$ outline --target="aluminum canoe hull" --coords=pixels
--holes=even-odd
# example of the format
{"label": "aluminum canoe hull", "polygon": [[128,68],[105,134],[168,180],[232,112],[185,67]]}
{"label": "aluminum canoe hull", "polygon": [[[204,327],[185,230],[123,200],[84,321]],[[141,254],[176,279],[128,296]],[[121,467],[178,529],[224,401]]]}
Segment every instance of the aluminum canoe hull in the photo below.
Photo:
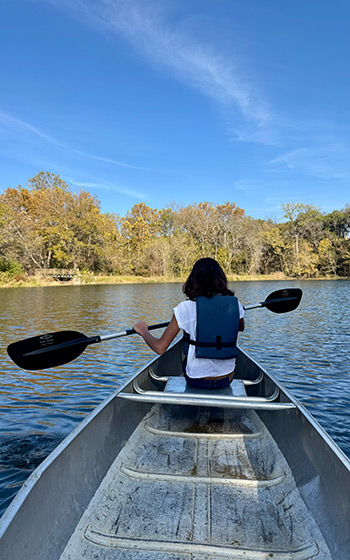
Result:
{"label": "aluminum canoe hull", "polygon": [[[164,354],[130,377],[128,381],[94,410],[56,449],[30,476],[6,511],[0,522],[0,559],[5,560],[43,560],[64,558],[66,546],[99,487],[115,461],[122,457],[128,444],[135,435],[138,426],[142,426],[155,407],[167,412],[171,409],[180,410],[183,418],[195,411],[217,410],[224,414],[240,414],[242,410],[255,415],[271,436],[291,474],[298,492],[324,540],[327,551],[317,557],[311,548],[301,558],[348,560],[350,548],[350,461],[302,405],[272,376],[240,349],[237,364],[236,378],[245,380],[248,397],[218,398],[216,404],[201,395],[164,394],[165,377],[181,377],[181,348],[178,342]],[[204,536],[199,542],[200,546],[195,550],[189,534],[189,541],[181,546],[182,556],[172,553],[166,538],[162,538],[163,558],[249,558],[242,547],[221,549],[214,546],[208,553]],[[132,546],[123,541],[120,545],[125,558],[155,558],[154,545],[147,545],[148,538],[141,547],[140,538]],[[112,539],[110,557],[106,552],[106,542],[100,544],[101,558],[114,558],[118,547]],[[259,545],[259,557],[255,551],[253,558],[269,558],[267,549]],[[199,488],[206,484],[200,477],[196,481]],[[283,556],[281,551],[280,558],[298,558],[298,556]],[[189,474],[173,473],[183,477]],[[147,478],[140,482],[147,485]],[[227,484],[221,481],[219,486]]]}

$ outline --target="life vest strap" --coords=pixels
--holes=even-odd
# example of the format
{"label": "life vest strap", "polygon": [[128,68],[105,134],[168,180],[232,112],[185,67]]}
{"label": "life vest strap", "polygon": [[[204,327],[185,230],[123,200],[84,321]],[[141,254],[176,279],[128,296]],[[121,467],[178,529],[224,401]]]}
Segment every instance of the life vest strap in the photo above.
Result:
{"label": "life vest strap", "polygon": [[236,343],[234,342],[222,342],[221,336],[217,336],[215,342],[202,342],[194,340],[191,339],[189,334],[185,332],[184,331],[183,337],[184,341],[188,343],[197,347],[208,348],[215,348],[219,350],[222,348],[236,347]]}

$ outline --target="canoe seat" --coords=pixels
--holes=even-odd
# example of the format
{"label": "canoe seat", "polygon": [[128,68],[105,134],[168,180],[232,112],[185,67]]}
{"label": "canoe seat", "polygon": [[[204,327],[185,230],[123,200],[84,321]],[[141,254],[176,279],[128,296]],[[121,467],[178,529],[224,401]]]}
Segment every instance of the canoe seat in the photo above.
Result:
{"label": "canoe seat", "polygon": [[[191,395],[195,394],[208,396],[208,390],[204,389],[193,388],[188,385],[184,377],[169,377],[164,389],[164,393],[182,393],[185,395]],[[243,381],[238,379],[234,379],[229,386],[221,389],[210,390],[210,395],[217,396],[219,395],[227,397],[246,397],[247,395]]]}
{"label": "canoe seat", "polygon": [[151,403],[198,406],[211,406],[225,408],[233,408],[279,410],[296,407],[292,402],[275,402],[279,396],[279,388],[276,386],[272,394],[266,397],[255,397],[247,396],[244,385],[244,380],[234,379],[230,386],[222,389],[212,390],[196,389],[188,386],[184,377],[169,377],[163,391],[153,391],[142,388],[139,384],[137,378],[132,381],[132,392],[121,391],[118,395],[119,398],[135,401]]}
{"label": "canoe seat", "polygon": [[[260,384],[264,377],[264,373],[261,369],[260,372],[258,376],[254,379],[241,379],[238,381],[242,381],[245,386],[254,385]],[[149,375],[153,380],[166,383],[169,379],[171,377],[164,375],[158,375],[152,371],[151,366],[149,369]]]}

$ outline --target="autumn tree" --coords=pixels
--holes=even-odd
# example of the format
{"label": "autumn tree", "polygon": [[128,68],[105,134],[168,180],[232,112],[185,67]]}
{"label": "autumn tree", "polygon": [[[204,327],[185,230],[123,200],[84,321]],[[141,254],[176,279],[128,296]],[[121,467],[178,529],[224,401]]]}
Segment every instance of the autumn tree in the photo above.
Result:
{"label": "autumn tree", "polygon": [[29,180],[26,188],[19,186],[14,189],[7,189],[0,198],[1,216],[1,253],[4,257],[17,259],[27,270],[35,268],[52,268],[85,267],[91,270],[102,270],[107,267],[106,244],[107,236],[110,243],[115,241],[117,234],[117,227],[113,216],[101,214],[99,202],[86,191],[72,193],[68,185],[56,175],[42,172],[35,177]]}
{"label": "autumn tree", "polygon": [[197,259],[204,256],[210,256],[218,260],[228,274],[283,273],[289,276],[350,275],[350,205],[325,215],[315,206],[298,203],[283,204],[284,220],[282,224],[269,220],[258,220],[248,216],[233,202],[218,203],[202,202],[180,207],[175,205],[159,210],[149,207],[143,202],[135,205],[123,216],[102,213],[99,200],[84,189],[73,193],[68,184],[57,175],[41,171],[23,187],[7,188],[0,197],[0,273],[22,271],[29,272],[36,268],[77,268],[93,272],[163,276],[186,276]]}
{"label": "autumn tree", "polygon": [[205,202],[186,206],[179,209],[176,223],[178,230],[189,234],[195,242],[201,256],[210,256],[216,259],[230,272],[234,266],[235,259],[242,248],[244,214],[244,210],[238,207],[232,201],[221,205]]}
{"label": "autumn tree", "polygon": [[38,236],[36,228],[31,216],[31,195],[28,189],[19,186],[16,188],[9,188],[1,195],[0,200],[1,239],[0,252],[2,258],[15,260],[20,263],[24,268],[27,271],[33,268],[40,268],[44,266],[43,253],[43,240]]}
{"label": "autumn tree", "polygon": [[292,250],[292,245],[288,239],[285,225],[271,224],[269,228],[263,233],[263,254],[261,267],[263,274],[273,273],[279,271],[288,274],[288,265],[289,255]]}
{"label": "autumn tree", "polygon": [[144,254],[146,249],[150,246],[152,239],[160,235],[162,222],[159,211],[151,208],[142,202],[133,206],[130,212],[127,212],[126,216],[120,219],[120,231],[122,236],[126,242],[125,248],[127,253],[131,271],[137,274],[144,275],[147,271],[145,265],[145,261]]}
{"label": "autumn tree", "polygon": [[322,237],[322,225],[321,227],[322,216],[317,208],[313,206],[300,203],[289,203],[281,205],[284,211],[284,218],[286,218],[286,231],[293,240],[293,247],[292,260],[290,263],[290,273],[294,276],[312,276],[316,274],[317,268],[317,260],[315,256],[315,251],[317,251],[318,244]]}

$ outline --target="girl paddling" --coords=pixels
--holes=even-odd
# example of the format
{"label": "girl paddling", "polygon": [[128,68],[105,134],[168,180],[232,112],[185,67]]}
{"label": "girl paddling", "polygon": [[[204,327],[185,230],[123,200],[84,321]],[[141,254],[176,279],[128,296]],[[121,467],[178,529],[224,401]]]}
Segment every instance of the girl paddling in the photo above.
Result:
{"label": "girl paddling", "polygon": [[172,319],[160,338],[154,337],[148,330],[148,325],[142,321],[135,324],[134,329],[145,341],[152,350],[159,354],[163,354],[182,328],[184,335],[184,349],[185,357],[183,365],[183,372],[188,384],[192,387],[207,389],[218,389],[228,386],[233,378],[237,355],[236,342],[238,331],[244,331],[244,309],[233,293],[227,286],[227,280],[224,272],[219,264],[212,258],[202,258],[197,261],[183,287],[183,291],[188,298],[175,307]]}

